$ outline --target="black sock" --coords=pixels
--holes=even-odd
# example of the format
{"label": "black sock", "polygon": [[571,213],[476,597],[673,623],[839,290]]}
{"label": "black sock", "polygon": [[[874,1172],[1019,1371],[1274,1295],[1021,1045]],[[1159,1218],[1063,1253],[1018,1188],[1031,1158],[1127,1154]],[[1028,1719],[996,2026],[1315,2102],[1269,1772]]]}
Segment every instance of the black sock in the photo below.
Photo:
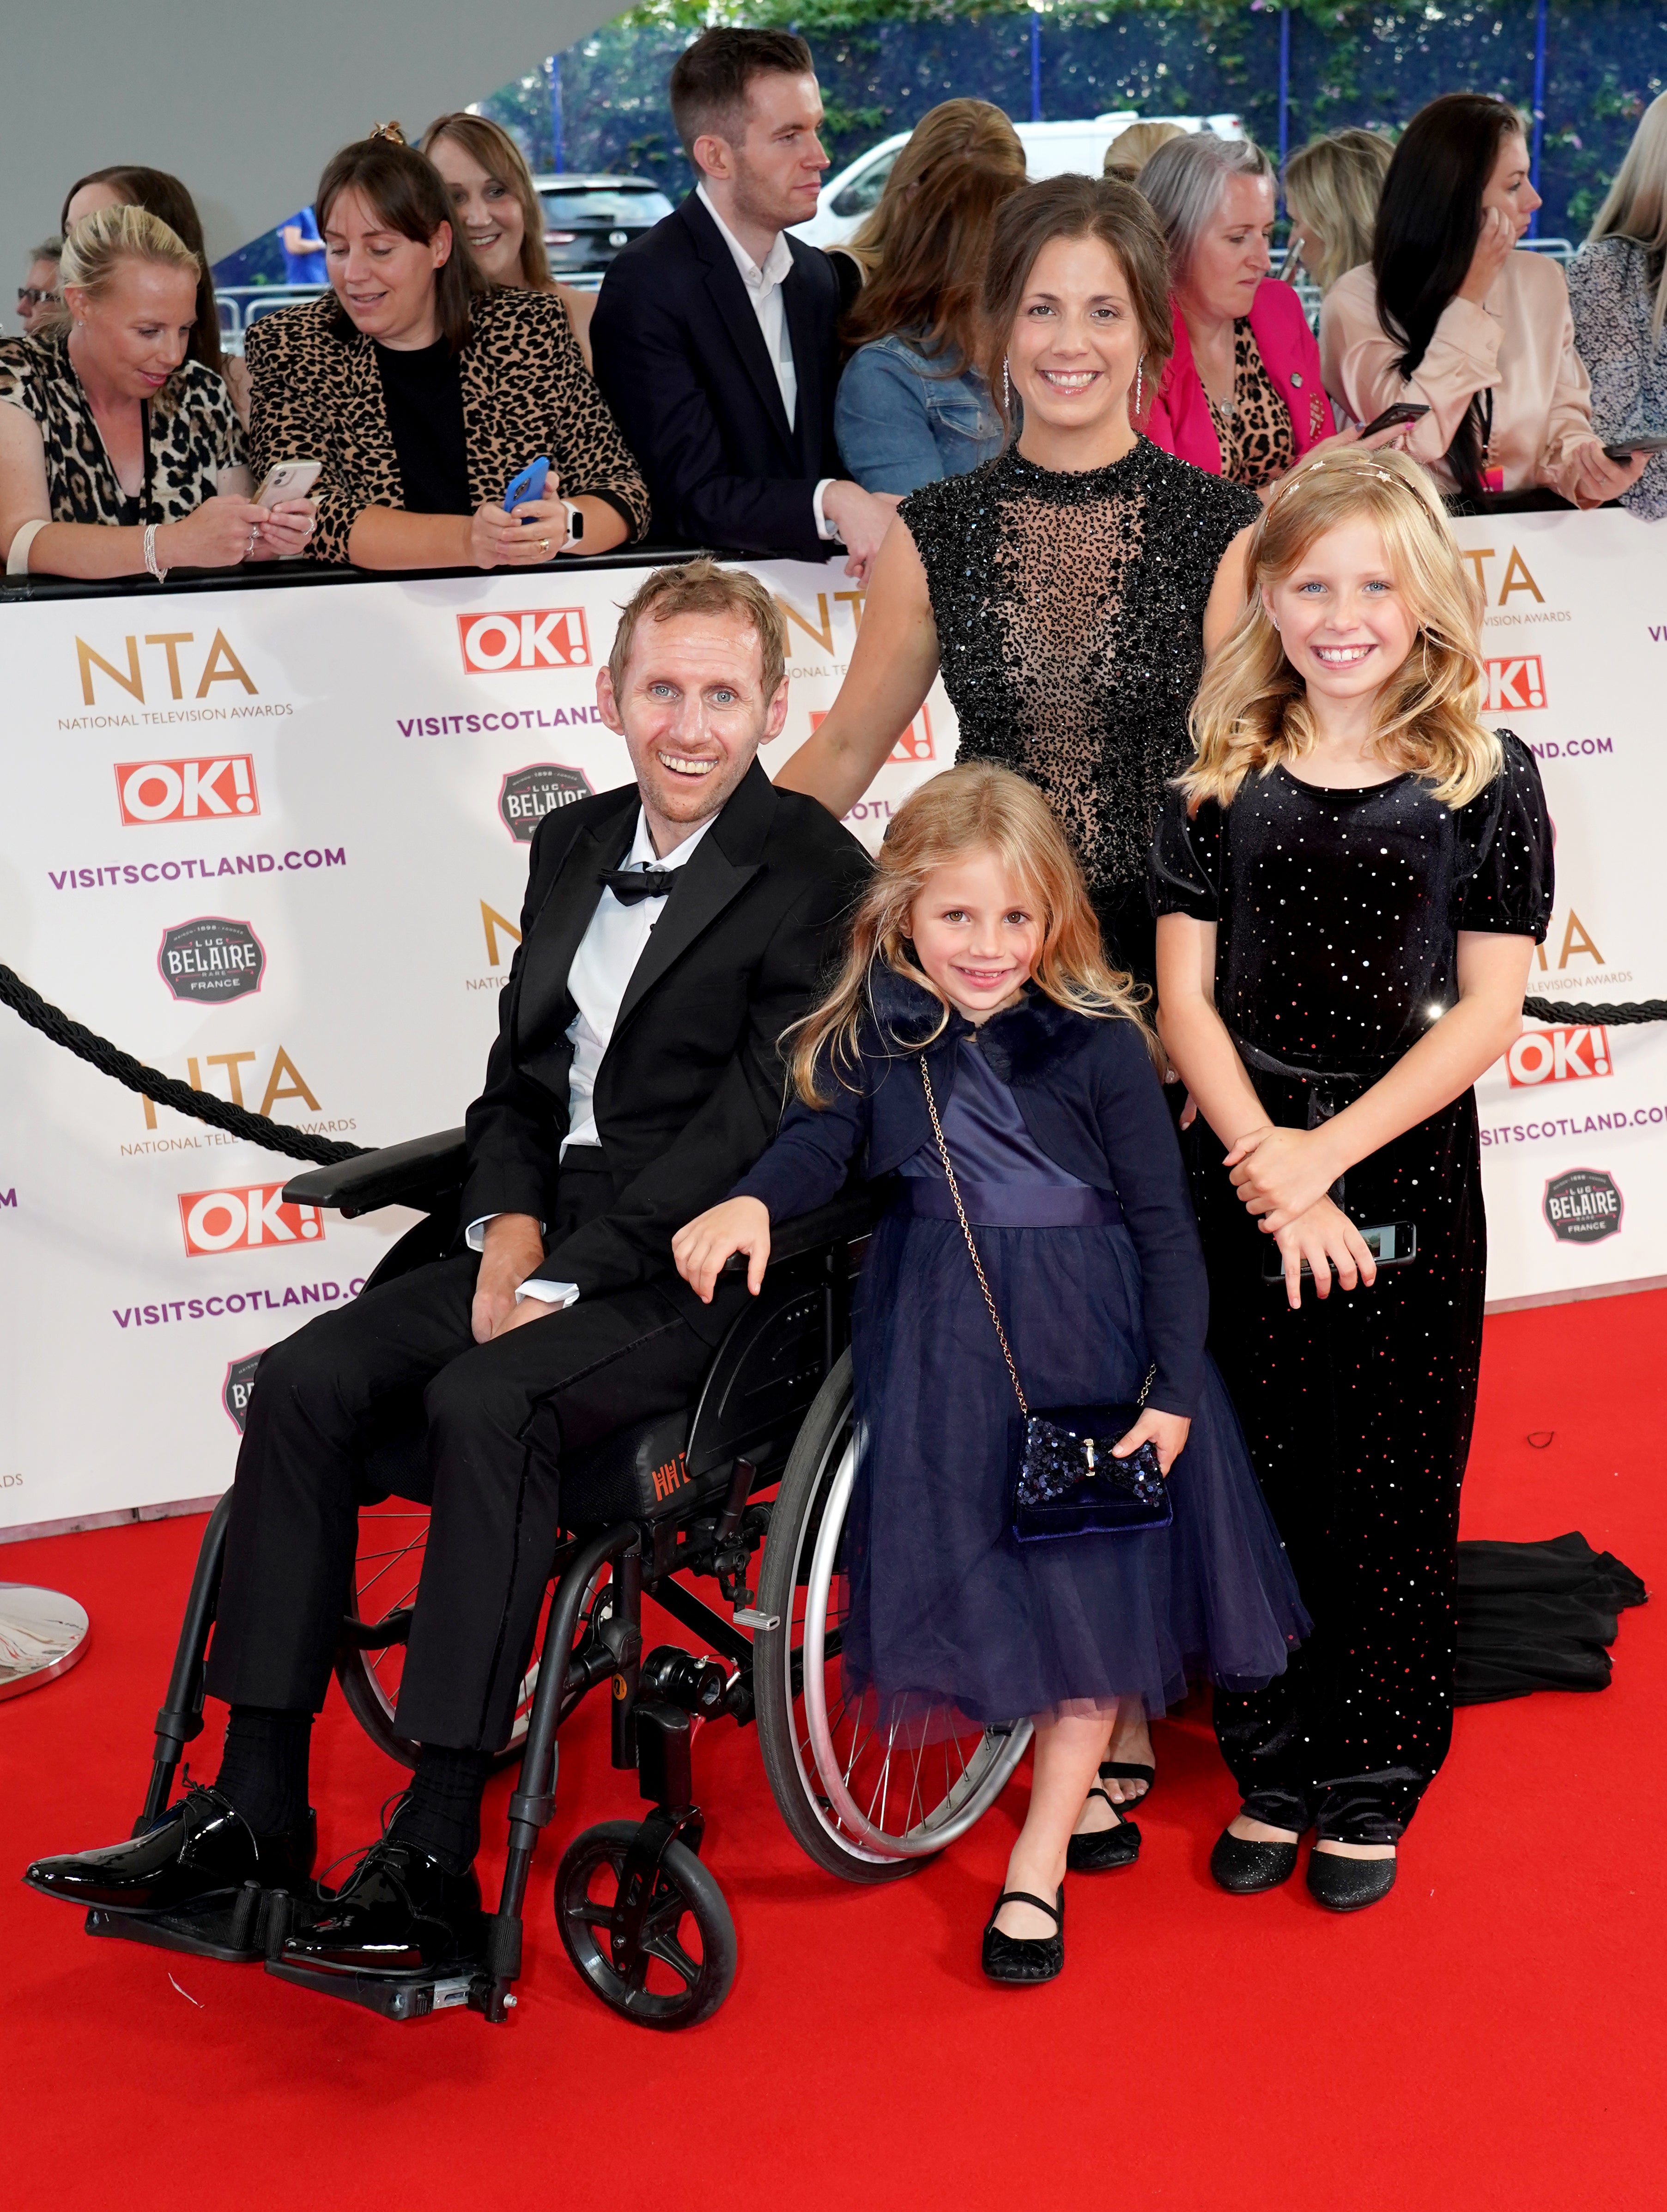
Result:
{"label": "black sock", "polygon": [[422,1744],[407,1799],[389,1826],[390,1838],[416,1845],[430,1854],[449,1872],[460,1875],[470,1868],[478,1850],[480,1805],[494,1756],[488,1753]]}
{"label": "black sock", "polygon": [[276,1835],[300,1826],[308,1811],[308,1764],[312,1713],[235,1705],[232,1706],[215,1788],[226,1796],[258,1835]]}

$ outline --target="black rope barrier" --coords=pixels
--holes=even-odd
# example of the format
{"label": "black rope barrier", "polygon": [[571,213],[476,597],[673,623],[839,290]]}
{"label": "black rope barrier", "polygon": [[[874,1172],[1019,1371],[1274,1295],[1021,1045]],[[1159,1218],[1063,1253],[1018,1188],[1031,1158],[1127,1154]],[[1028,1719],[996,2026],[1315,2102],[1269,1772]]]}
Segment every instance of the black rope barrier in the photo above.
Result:
{"label": "black rope barrier", "polygon": [[27,1024],[130,1090],[233,1135],[290,1157],[317,1164],[332,1164],[362,1154],[367,1148],[318,1137],[293,1128],[151,1069],[46,1002],[9,968],[0,964],[0,1000]]}
{"label": "black rope barrier", "polygon": [[[331,1164],[367,1153],[367,1148],[308,1134],[150,1069],[45,1000],[10,969],[0,964],[0,1001],[40,1033],[130,1090],[233,1135],[285,1155],[318,1164]],[[1523,1010],[1531,1018],[1551,1024],[1615,1027],[1667,1020],[1667,1000],[1618,1004],[1559,1002],[1526,997]]]}

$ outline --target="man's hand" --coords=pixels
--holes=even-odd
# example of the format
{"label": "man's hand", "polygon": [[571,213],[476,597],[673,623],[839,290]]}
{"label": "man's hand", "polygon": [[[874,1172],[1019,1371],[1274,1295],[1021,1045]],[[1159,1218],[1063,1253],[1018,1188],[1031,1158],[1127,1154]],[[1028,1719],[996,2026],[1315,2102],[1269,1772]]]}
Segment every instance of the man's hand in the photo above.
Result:
{"label": "man's hand", "polygon": [[761,1287],[770,1249],[770,1222],[767,1210],[759,1200],[745,1196],[725,1201],[686,1224],[672,1238],[672,1255],[679,1273],[705,1304],[710,1304],[719,1273],[729,1258],[738,1251],[749,1256],[748,1280],[749,1291],[755,1296]]}
{"label": "man's hand", "polygon": [[846,547],[848,555],[845,573],[858,581],[866,583],[871,564],[901,502],[899,495],[870,494],[853,482],[840,480],[829,483],[823,495],[823,511]]}
{"label": "man's hand", "polygon": [[540,1317],[549,1308],[527,1301],[532,1310],[517,1307],[515,1293],[519,1284],[536,1273],[544,1256],[543,1233],[536,1218],[520,1214],[501,1214],[493,1218],[485,1229],[482,1259],[471,1311],[471,1332],[476,1341],[482,1345],[525,1320]]}

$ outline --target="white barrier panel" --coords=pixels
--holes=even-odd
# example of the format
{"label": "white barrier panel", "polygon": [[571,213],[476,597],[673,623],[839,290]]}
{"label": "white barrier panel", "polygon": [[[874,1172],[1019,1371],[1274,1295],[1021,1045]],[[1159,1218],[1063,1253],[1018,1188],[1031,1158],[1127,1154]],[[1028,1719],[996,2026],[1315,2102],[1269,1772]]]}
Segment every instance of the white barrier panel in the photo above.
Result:
{"label": "white barrier panel", "polygon": [[[161,1070],[318,1133],[371,1146],[456,1124],[478,1085],[516,939],[528,840],[542,813],[629,775],[624,750],[596,714],[593,676],[639,571],[22,603],[0,608],[13,778],[0,835],[0,955],[56,1005]],[[0,1530],[213,1495],[229,1481],[248,1378],[261,1349],[356,1289],[409,1215],[349,1224],[282,1205],[284,1160],[142,1101],[8,1016],[0,1018],[0,1237],[6,1238]],[[1495,711],[1540,752],[1560,831],[1558,908],[1539,993],[1631,999],[1667,993],[1651,869],[1667,782],[1650,687],[1667,667],[1660,555],[1643,525],[1606,514],[1460,526],[1487,591]],[[1661,1164],[1667,1031],[1561,1031],[1529,1042],[1481,1088],[1495,1300],[1561,1296],[1667,1272],[1667,1176]],[[766,764],[784,759],[837,693],[862,605],[835,565],[761,564],[790,615],[792,711]],[[852,821],[871,845],[902,795],[953,757],[955,722],[940,689]]]}

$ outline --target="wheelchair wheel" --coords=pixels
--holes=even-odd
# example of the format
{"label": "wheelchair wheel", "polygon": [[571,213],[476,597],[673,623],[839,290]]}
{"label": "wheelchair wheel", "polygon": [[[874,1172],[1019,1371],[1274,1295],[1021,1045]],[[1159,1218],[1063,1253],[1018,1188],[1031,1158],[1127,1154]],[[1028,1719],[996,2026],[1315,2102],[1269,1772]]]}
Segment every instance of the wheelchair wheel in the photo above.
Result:
{"label": "wheelchair wheel", "polygon": [[638,2024],[668,2031],[693,2026],[710,2017],[724,2002],[734,1980],[737,1943],[733,1921],[718,1884],[694,1852],[677,1840],[669,1844],[662,1859],[643,1934],[644,1956],[634,1972],[622,1975],[612,1964],[609,1939],[609,1923],[627,1855],[638,1832],[637,1823],[619,1820],[596,1825],[578,1836],[564,1853],[555,1879],[555,1909],[561,1942],[580,1976],[608,2007]]}
{"label": "wheelchair wheel", "polygon": [[[361,1621],[380,1622],[408,1612],[415,1603],[429,1522],[428,1508],[396,1496],[361,1510],[354,1583],[353,1613]],[[415,1768],[418,1747],[398,1734],[394,1719],[405,1653],[404,1624],[386,1644],[368,1648],[343,1647],[336,1655],[336,1673],[349,1709],[379,1747],[398,1764]],[[538,1678],[540,1660],[537,1644],[518,1688],[511,1735],[494,1761],[500,1770],[520,1759]],[[598,1591],[608,1579],[608,1568],[598,1571],[585,1592],[575,1636],[575,1649],[585,1641]],[[564,1722],[584,1692],[572,1688],[564,1698],[560,1719]]]}
{"label": "wheelchair wheel", "polygon": [[878,1882],[899,1877],[968,1831],[1004,1788],[1030,1738],[1028,1720],[999,1729],[969,1721],[948,1702],[892,1716],[846,1696],[840,1652],[849,1599],[840,1557],[856,1466],[851,1358],[847,1352],[815,1399],[794,1444],[772,1515],[760,1581],[758,1608],[780,1623],[755,1638],[754,1677],[761,1751],[773,1795],[795,1839],[819,1865],[850,1881]]}

